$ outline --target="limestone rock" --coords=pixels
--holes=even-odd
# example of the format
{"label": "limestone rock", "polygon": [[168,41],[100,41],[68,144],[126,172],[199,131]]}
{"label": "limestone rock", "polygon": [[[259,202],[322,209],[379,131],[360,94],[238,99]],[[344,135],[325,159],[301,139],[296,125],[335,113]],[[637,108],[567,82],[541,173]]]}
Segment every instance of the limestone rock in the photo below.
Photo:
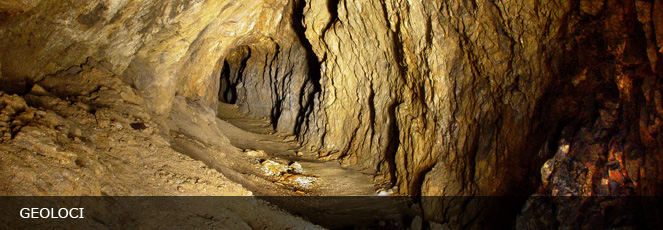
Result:
{"label": "limestone rock", "polygon": [[296,188],[296,189],[303,190],[309,190],[314,188],[317,187],[317,178],[311,176],[299,175],[288,174],[279,179],[279,182]]}
{"label": "limestone rock", "polygon": [[265,157],[268,155],[262,150],[254,150],[246,149],[244,153],[249,156],[257,158]]}
{"label": "limestone rock", "polygon": [[421,230],[423,225],[423,221],[421,217],[420,216],[416,216],[412,221],[410,227],[407,229],[412,230]]}
{"label": "limestone rock", "polygon": [[297,162],[294,162],[289,165],[289,167],[290,171],[295,174],[304,174],[305,172],[305,171],[301,165],[301,164]]}
{"label": "limestone rock", "polygon": [[[164,2],[111,0],[107,1],[96,0],[92,1],[75,1],[70,5],[59,2],[41,1],[4,1],[0,6],[0,12],[10,12],[3,20],[3,28],[0,33],[1,49],[6,51],[0,61],[2,68],[2,89],[12,92],[22,92],[29,79],[33,82],[38,81],[44,76],[84,63],[87,57],[94,56],[115,74],[120,76],[143,93],[148,101],[147,105],[162,114],[168,111],[176,93],[190,97],[204,98],[206,104],[212,106],[217,99],[219,75],[225,54],[237,44],[249,44],[258,39],[266,39],[264,35],[287,36],[276,32],[285,16],[288,2],[261,1],[240,1],[216,0],[194,1],[183,0]],[[51,20],[31,20],[31,18],[48,18]],[[217,82],[216,86],[203,82]]]}
{"label": "limestone rock", "polygon": [[283,164],[270,160],[264,160],[261,164],[261,169],[266,176],[280,176],[285,174],[288,172],[289,168],[287,165]]}
{"label": "limestone rock", "polygon": [[384,190],[381,190],[375,195],[380,196],[388,196],[393,195],[388,192]]}

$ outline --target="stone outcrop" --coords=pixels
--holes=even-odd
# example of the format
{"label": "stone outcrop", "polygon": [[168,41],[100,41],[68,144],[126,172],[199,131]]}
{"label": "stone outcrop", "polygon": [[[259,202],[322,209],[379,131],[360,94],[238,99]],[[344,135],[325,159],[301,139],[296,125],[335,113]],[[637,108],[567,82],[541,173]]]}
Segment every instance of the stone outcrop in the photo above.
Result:
{"label": "stone outcrop", "polygon": [[[547,149],[568,148],[569,155],[556,156],[545,167],[559,167],[544,178],[543,189],[552,187],[553,194],[542,191],[543,195],[651,195],[661,193],[660,148],[657,102],[660,98],[661,54],[659,1],[454,1],[450,2],[420,1],[351,2],[343,1],[309,1],[304,9],[306,34],[321,64],[320,92],[308,128],[301,133],[304,143],[326,151],[341,150],[343,162],[362,165],[384,175],[399,186],[401,193],[425,196],[460,196],[526,195],[537,190],[539,169],[544,161],[556,154]],[[422,203],[427,219],[464,225],[472,217],[458,217],[453,203]]]}
{"label": "stone outcrop", "polygon": [[[358,163],[379,173],[399,187],[401,193],[420,196],[524,195],[534,190],[534,186],[522,187],[530,181],[529,175],[539,170],[535,165],[547,156],[537,156],[538,147],[545,138],[539,110],[549,89],[561,74],[562,38],[573,5],[565,1],[515,1],[503,2],[481,1],[454,1],[450,2],[420,1],[413,2],[395,1],[377,2],[311,1],[304,10],[306,34],[321,63],[321,91],[308,130],[302,133],[306,144],[318,147],[323,151],[339,150],[344,154],[342,161],[351,164]],[[426,218],[442,222],[455,221],[462,226],[473,217],[457,220],[456,204],[433,202],[422,204]]]}
{"label": "stone outcrop", "polygon": [[349,3],[341,0],[331,9],[324,1],[311,1],[305,12],[306,31],[322,64],[320,103],[316,108],[311,130],[305,134],[309,143],[327,150],[337,149],[345,152],[345,162],[365,164],[383,174],[392,176],[403,193],[428,196],[443,195],[495,195],[511,193],[514,185],[525,179],[529,169],[525,167],[513,167],[533,158],[528,151],[528,146],[536,143],[534,121],[537,106],[553,79],[559,43],[557,38],[571,6],[561,1],[553,1],[541,4],[535,1],[517,1],[506,3],[495,3],[487,1],[406,3],[401,1]]}
{"label": "stone outcrop", "polygon": [[[566,67],[562,78],[546,111],[553,116],[546,120],[558,122],[539,154],[552,157],[541,168],[541,185],[535,195],[585,197],[581,199],[531,197],[523,211],[522,228],[535,229],[544,227],[545,223],[562,228],[614,228],[620,226],[637,226],[641,228],[654,228],[657,217],[654,210],[661,205],[653,196],[660,196],[663,191],[663,172],[660,168],[662,161],[661,149],[663,140],[659,134],[663,108],[661,104],[661,79],[663,67],[660,38],[656,37],[661,31],[660,22],[661,1],[589,1],[581,3],[576,14],[571,16],[566,34],[565,57],[562,62]],[[535,218],[535,213],[544,213],[543,209],[559,211]]]}

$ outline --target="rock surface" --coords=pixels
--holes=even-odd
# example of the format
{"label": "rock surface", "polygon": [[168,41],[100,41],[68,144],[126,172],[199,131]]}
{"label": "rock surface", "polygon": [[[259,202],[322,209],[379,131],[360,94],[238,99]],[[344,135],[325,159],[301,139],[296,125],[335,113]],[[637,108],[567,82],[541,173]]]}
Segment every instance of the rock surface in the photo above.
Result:
{"label": "rock surface", "polygon": [[[588,1],[581,4],[579,13],[570,18],[565,51],[569,57],[561,63],[567,67],[563,78],[547,112],[559,117],[547,119],[559,122],[538,154],[551,157],[541,169],[541,184],[535,195],[584,197],[580,199],[531,197],[523,211],[521,227],[527,229],[539,229],[550,225],[562,228],[614,228],[621,227],[658,228],[653,223],[658,218],[652,208],[660,206],[660,201],[651,198],[663,194],[663,173],[661,169],[663,140],[659,134],[663,108],[661,104],[661,78],[663,70],[660,39],[656,34],[661,32],[660,1],[647,2],[643,1]],[[533,213],[545,213],[548,208],[559,212],[537,215]]]}
{"label": "rock surface", "polygon": [[[660,1],[412,1],[312,1],[303,8],[306,36],[320,63],[320,89],[306,127],[301,133],[304,143],[323,151],[340,151],[344,163],[364,165],[399,186],[401,193],[425,196],[525,196],[538,189],[540,166],[555,153],[547,150],[566,145],[556,140],[565,139],[571,141],[567,155],[557,156],[550,163],[554,169],[549,177],[550,183],[542,185],[544,195],[653,195],[661,193],[661,140],[657,134],[662,128],[658,125],[661,69],[660,22]],[[503,212],[504,207],[473,213],[465,201],[431,199],[431,203],[421,202],[426,219],[458,226],[482,226],[477,216],[487,217],[492,212]],[[582,209],[571,209],[572,213],[582,217]],[[516,198],[515,206],[523,204]]]}
{"label": "rock surface", "polygon": [[495,3],[489,1],[447,2],[405,2],[399,1],[350,3],[338,0],[331,13],[324,1],[311,1],[305,9],[306,34],[313,45],[313,49],[322,61],[320,103],[315,109],[310,129],[304,133],[308,144],[320,147],[323,151],[340,150],[344,155],[344,162],[363,164],[388,177],[406,194],[430,196],[443,195],[497,195],[511,193],[515,184],[527,179],[528,167],[512,167],[533,159],[526,148],[537,141],[533,127],[536,108],[547,88],[552,84],[554,57],[558,56],[559,41],[555,39],[571,6],[561,1],[551,1],[541,5],[536,1],[514,1]]}
{"label": "rock surface", "polygon": [[44,76],[84,63],[87,57],[93,56],[126,82],[141,91],[148,101],[147,105],[159,114],[167,114],[176,93],[209,105],[216,104],[217,98],[219,75],[223,66],[223,58],[230,50],[243,44],[248,44],[271,39],[265,35],[282,33],[279,26],[287,16],[284,12],[289,4],[285,2],[269,1],[219,1],[215,0],[197,1],[182,0],[165,2],[116,0],[101,0],[95,1],[77,0],[68,2],[36,1],[9,1],[1,10],[2,14],[0,36],[4,53],[1,59],[3,90],[12,93],[25,93],[31,83],[39,80]]}
{"label": "rock surface", "polygon": [[[254,193],[216,170],[175,150],[164,131],[169,129],[144,106],[145,102],[132,88],[94,61],[89,61],[83,65],[57,75],[48,76],[34,86],[28,94],[21,96],[0,92],[0,194],[7,196],[250,196]],[[104,200],[108,207],[99,209],[110,213],[90,221],[49,223],[31,222],[29,226],[20,226],[21,222],[0,220],[5,228],[53,228],[57,226],[70,229],[93,228],[121,228],[135,226],[150,228],[162,228],[166,226],[180,226],[184,228],[195,228],[203,226],[227,229],[247,229],[320,228],[252,197],[225,200],[221,199],[200,200],[195,198],[187,201],[203,203],[195,206],[175,205],[170,201],[162,202],[156,207],[147,205],[140,209],[136,208],[131,215],[136,221],[128,225],[116,222],[130,214],[110,208],[119,206],[111,200]],[[160,216],[172,218],[155,220],[150,210],[159,210]],[[207,145],[223,147],[223,138]],[[225,149],[223,154],[232,154],[232,149]],[[3,217],[14,216],[3,210]]]}

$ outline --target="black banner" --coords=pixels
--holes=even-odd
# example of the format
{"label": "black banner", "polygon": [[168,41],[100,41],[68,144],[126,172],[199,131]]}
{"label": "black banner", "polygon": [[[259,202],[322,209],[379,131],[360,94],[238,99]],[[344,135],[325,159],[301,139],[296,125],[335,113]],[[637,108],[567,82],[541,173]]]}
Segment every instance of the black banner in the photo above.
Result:
{"label": "black banner", "polygon": [[309,222],[328,229],[406,229],[413,226],[423,229],[435,229],[443,226],[453,229],[463,228],[482,229],[536,229],[607,227],[628,227],[638,229],[660,229],[663,225],[660,197],[445,197],[400,197],[394,196],[336,197],[281,196],[263,197],[104,197],[0,197],[0,228],[5,229],[243,229],[315,229]]}

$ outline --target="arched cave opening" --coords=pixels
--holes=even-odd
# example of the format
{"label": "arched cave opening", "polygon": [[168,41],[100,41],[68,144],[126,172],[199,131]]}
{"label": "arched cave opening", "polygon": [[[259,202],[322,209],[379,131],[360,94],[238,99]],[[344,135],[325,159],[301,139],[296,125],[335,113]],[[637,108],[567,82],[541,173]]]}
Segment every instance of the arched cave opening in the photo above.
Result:
{"label": "arched cave opening", "polygon": [[220,84],[218,96],[220,102],[231,104],[235,103],[237,94],[236,89],[236,83],[234,86],[231,82],[230,75],[230,67],[227,61],[225,59],[223,62],[222,72],[220,73],[219,80]]}
{"label": "arched cave opening", "polygon": [[296,129],[301,126],[302,118],[311,106],[308,101],[314,92],[310,89],[313,85],[308,72],[310,62],[304,48],[298,41],[289,37],[283,41],[270,38],[262,38],[248,44],[232,48],[223,58],[223,63],[219,78],[219,84],[218,99],[220,103],[234,104],[242,114],[248,117],[262,119],[267,119],[273,130],[286,134],[296,134]]}
{"label": "arched cave opening", "polygon": [[219,77],[219,87],[218,98],[220,102],[231,104],[235,104],[238,96],[238,87],[242,87],[242,83],[245,69],[246,69],[247,62],[251,57],[251,49],[247,46],[241,46],[235,48],[226,55],[223,63],[222,70]]}

